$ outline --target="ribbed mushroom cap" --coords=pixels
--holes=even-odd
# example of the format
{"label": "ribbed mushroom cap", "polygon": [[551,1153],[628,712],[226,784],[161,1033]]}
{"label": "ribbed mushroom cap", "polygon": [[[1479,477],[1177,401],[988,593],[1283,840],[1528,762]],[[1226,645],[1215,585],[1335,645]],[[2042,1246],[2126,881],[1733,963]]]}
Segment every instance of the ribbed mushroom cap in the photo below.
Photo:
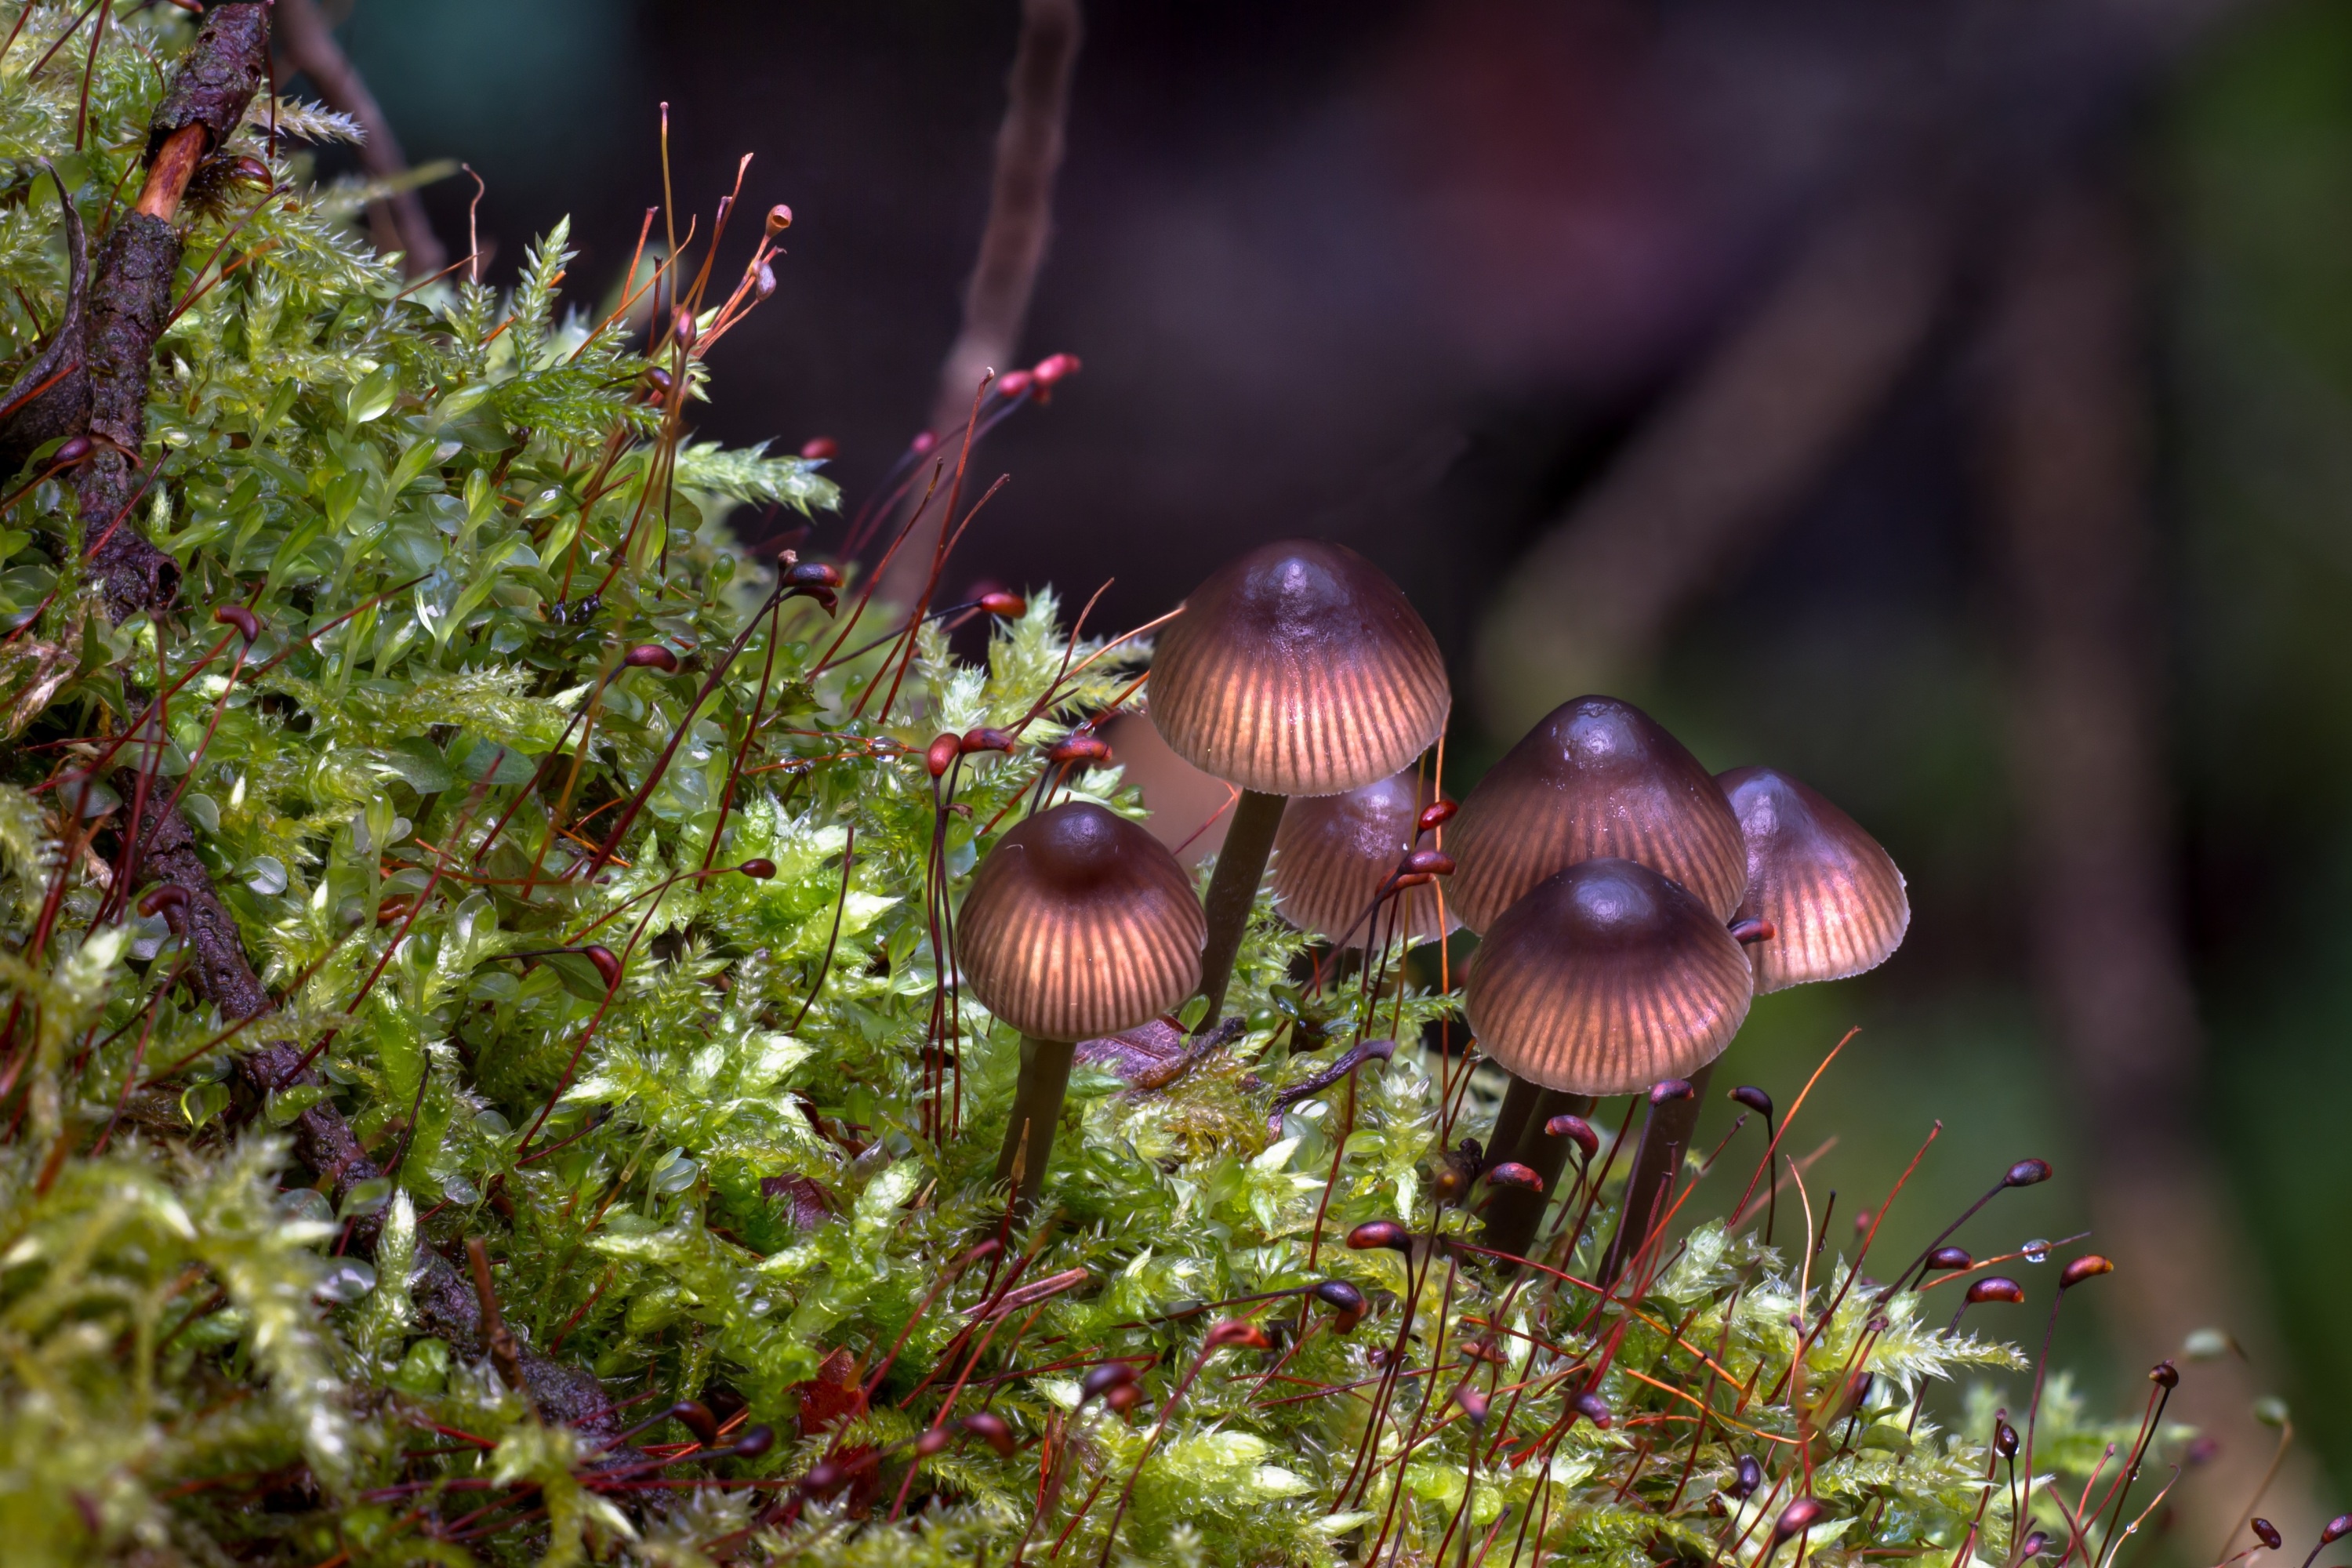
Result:
{"label": "ribbed mushroom cap", "polygon": [[958,955],[966,982],[992,1014],[1026,1034],[1048,1040],[1075,1041],[1118,1033],[1173,1008],[1198,984],[1205,922],[1190,882],[1169,852],[1139,826],[1091,803],[1071,802],[1030,816],[1002,836],[977,871],[958,917]]}
{"label": "ribbed mushroom cap", "polygon": [[1747,859],[1739,828],[1713,778],[1680,742],[1640,710],[1615,699],[1590,695],[1564,704],[1535,726],[1471,791],[1447,834],[1446,847],[1460,865],[1447,890],[1464,925],[1481,931],[1538,882],[1570,865],[1603,856],[1634,860],[1679,883],[1722,920],[1729,919],[1747,886]]}
{"label": "ribbed mushroom cap", "polygon": [[1759,994],[1862,973],[1887,959],[1906,933],[1910,913],[1904,877],[1882,847],[1840,809],[1801,782],[1770,768],[1748,767],[1727,771],[1717,778],[1746,840],[1748,886],[1735,917],[1769,922],[1776,934],[1748,946]]}
{"label": "ribbed mushroom cap", "polygon": [[1685,1078],[1724,1051],[1749,1009],[1751,980],[1747,959],[1717,916],[1682,888],[1633,861],[1612,858],[1588,860],[1547,879],[1491,924],[1473,961],[1466,994],[1467,1016],[1481,1049],[1511,1073],[1547,1089],[1590,1095],[1635,1092],[1666,1079]]}
{"label": "ribbed mushroom cap", "polygon": [[[1331,941],[1364,942],[1370,933],[1364,916],[1374,896],[1415,839],[1418,812],[1434,796],[1409,771],[1339,795],[1293,801],[1286,810],[1276,838],[1272,884],[1278,910],[1291,923]],[[1459,924],[1449,912],[1441,930],[1435,890],[1424,886],[1402,892],[1410,934],[1417,941],[1438,941]]]}
{"label": "ribbed mushroom cap", "polygon": [[1202,583],[1160,637],[1150,679],[1150,715],[1174,751],[1194,765],[1247,789],[1291,797],[1335,795],[1377,781],[1407,766],[1437,740],[1451,700],[1442,657],[1433,637],[1396,585],[1367,561],[1341,545],[1289,540],[1264,546],[1225,565]]}

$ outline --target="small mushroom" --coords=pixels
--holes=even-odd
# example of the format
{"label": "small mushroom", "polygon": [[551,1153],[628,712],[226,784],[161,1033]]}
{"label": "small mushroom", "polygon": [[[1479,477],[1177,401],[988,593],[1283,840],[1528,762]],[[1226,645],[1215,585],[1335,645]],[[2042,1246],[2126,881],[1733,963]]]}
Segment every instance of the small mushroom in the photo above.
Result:
{"label": "small mushroom", "polygon": [[1910,915],[1904,878],[1885,851],[1847,815],[1805,784],[1776,769],[1748,766],[1726,772],[1717,778],[1745,838],[1748,886],[1734,919],[1764,922],[1772,934],[1748,944],[1759,995],[1801,984],[1845,978],[1875,967],[1893,952],[1906,935]]}
{"label": "small mushroom", "polygon": [[1638,862],[1686,889],[1720,921],[1729,920],[1748,885],[1747,852],[1738,822],[1711,776],[1682,744],[1642,710],[1613,698],[1589,696],[1564,704],[1534,727],[1471,791],[1449,833],[1447,847],[1459,864],[1448,898],[1465,927],[1483,932],[1538,883],[1579,862],[1609,857]]}
{"label": "small mushroom", "polygon": [[1547,1088],[1591,1096],[1638,1092],[1668,1079],[1686,1078],[1722,1052],[1747,1015],[1752,991],[1747,959],[1717,916],[1684,889],[1645,866],[1618,858],[1586,860],[1546,879],[1491,924],[1473,963],[1466,993],[1467,1014],[1484,1051],[1512,1074]]}
{"label": "small mushroom", "polygon": [[[1340,795],[1296,800],[1285,811],[1276,839],[1271,881],[1277,910],[1293,924],[1334,942],[1377,940],[1366,914],[1418,837],[1421,809],[1431,802],[1432,793],[1410,773],[1401,773]],[[1399,894],[1401,928],[1414,942],[1438,942],[1460,925],[1449,908],[1441,921],[1437,894],[1411,888]]]}
{"label": "small mushroom", "polygon": [[[1469,1019],[1484,1051],[1516,1079],[1502,1114],[1532,1115],[1538,1089],[1584,1096],[1635,1092],[1700,1074],[1728,1044],[1748,1012],[1753,984],[1746,957],[1716,914],[1677,884],[1637,862],[1609,858],[1584,861],[1547,879],[1490,925],[1472,965],[1465,996]],[[1614,1241],[1603,1261],[1602,1278],[1609,1280],[1645,1237],[1662,1173],[1677,1170],[1698,1101],[1695,1092],[1653,1103]],[[1486,1244],[1507,1255],[1523,1255],[1540,1220],[1543,1200],[1538,1194],[1491,1207]]]}
{"label": "small mushroom", "polygon": [[1241,787],[1209,892],[1202,984],[1213,1019],[1221,1009],[1243,931],[1288,797],[1338,795],[1383,779],[1412,764],[1442,733],[1451,704],[1443,658],[1433,637],[1393,582],[1351,550],[1314,541],[1285,541],[1263,546],[1225,565],[1201,584],[1160,637],[1150,679],[1150,716],[1172,750],[1193,765]]}
{"label": "small mushroom", "polygon": [[1025,818],[1000,837],[976,873],[959,916],[958,958],[970,987],[991,1012],[1023,1033],[1019,1084],[997,1169],[998,1179],[1013,1183],[1021,1207],[1032,1204],[1041,1189],[1076,1042],[1132,1028],[1175,1006],[1198,983],[1202,920],[1189,880],[1171,855],[1141,827],[1092,803],[1071,802]]}

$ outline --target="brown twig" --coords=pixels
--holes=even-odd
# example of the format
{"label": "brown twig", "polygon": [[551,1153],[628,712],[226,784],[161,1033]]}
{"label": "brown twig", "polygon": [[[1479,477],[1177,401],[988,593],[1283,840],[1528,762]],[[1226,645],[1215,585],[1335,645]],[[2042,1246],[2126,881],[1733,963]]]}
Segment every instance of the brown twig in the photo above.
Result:
{"label": "brown twig", "polygon": [[521,1395],[536,1419],[539,1412],[524,1373],[520,1342],[504,1321],[497,1296],[485,1245],[479,1237],[467,1237],[466,1245],[468,1261],[479,1308],[482,1341],[494,1364],[509,1386]]}
{"label": "brown twig", "polygon": [[[973,388],[990,370],[1003,371],[1016,350],[1051,233],[1054,183],[1063,156],[1070,83],[1083,30],[1078,0],[1024,0],[1019,40],[1009,78],[1006,113],[998,133],[990,209],[966,297],[962,326],[942,365],[929,429],[943,434],[962,425]],[[906,604],[922,589],[935,540],[948,518],[942,513],[919,520],[908,547],[881,576],[880,592],[886,599]]]}
{"label": "brown twig", "polygon": [[[409,174],[409,165],[390,121],[364,79],[336,42],[331,27],[312,0],[276,0],[277,41],[289,61],[310,80],[322,100],[331,108],[350,117],[365,132],[356,153],[365,172],[381,181],[396,184]],[[447,267],[447,257],[415,188],[403,188],[369,206],[379,249],[403,252],[404,271],[412,279],[427,279]]]}

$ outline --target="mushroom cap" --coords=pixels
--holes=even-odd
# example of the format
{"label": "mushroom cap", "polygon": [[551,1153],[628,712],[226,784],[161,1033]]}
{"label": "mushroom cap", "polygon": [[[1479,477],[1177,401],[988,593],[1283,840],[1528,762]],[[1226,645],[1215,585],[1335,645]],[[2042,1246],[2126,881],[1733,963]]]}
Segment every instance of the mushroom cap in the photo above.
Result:
{"label": "mushroom cap", "polygon": [[1770,767],[1746,767],[1725,772],[1717,779],[1745,837],[1748,884],[1736,918],[1767,921],[1776,934],[1748,946],[1759,994],[1862,973],[1885,961],[1902,942],[1911,918],[1904,878],[1884,848],[1843,811],[1804,784]]}
{"label": "mushroom cap", "polygon": [[[1293,801],[1286,809],[1275,842],[1272,886],[1278,910],[1292,924],[1332,941],[1361,942],[1370,933],[1364,915],[1378,890],[1415,841],[1419,811],[1435,796],[1409,771],[1339,795]],[[1451,914],[1441,923],[1435,890],[1423,886],[1401,892],[1404,928],[1415,941],[1440,941],[1460,923]]]}
{"label": "mushroom cap", "polygon": [[1745,1018],[1753,991],[1748,960],[1717,917],[1680,886],[1630,859],[1590,859],[1548,878],[1491,924],[1474,959],[1466,992],[1467,1015],[1481,1048],[1511,1073],[1547,1089],[1596,1096],[1640,1091],[1665,1079],[1685,1078],[1723,1052]]}
{"label": "mushroom cap", "polygon": [[1197,767],[1247,789],[1291,797],[1335,795],[1378,781],[1414,762],[1442,733],[1451,703],[1444,661],[1433,637],[1395,584],[1368,561],[1342,546],[1316,541],[1285,541],[1259,547],[1218,570],[1198,587],[1159,639],[1151,673],[1150,715],[1174,752]]}
{"label": "mushroom cap", "polygon": [[1747,855],[1738,823],[1711,775],[1678,741],[1643,711],[1617,699],[1588,695],[1562,704],[1536,726],[1469,792],[1445,841],[1460,868],[1450,881],[1449,899],[1465,926],[1481,931],[1545,878],[1584,860],[1613,856],[1639,862],[1680,884],[1723,921],[1729,919],[1747,887]]}
{"label": "mushroom cap", "polygon": [[1024,1033],[1043,1039],[1076,1042],[1134,1027],[1176,1005],[1198,985],[1205,922],[1191,883],[1168,850],[1139,826],[1090,802],[1070,802],[1030,816],[1005,832],[981,864],[957,918],[957,954],[967,984],[991,1012]]}

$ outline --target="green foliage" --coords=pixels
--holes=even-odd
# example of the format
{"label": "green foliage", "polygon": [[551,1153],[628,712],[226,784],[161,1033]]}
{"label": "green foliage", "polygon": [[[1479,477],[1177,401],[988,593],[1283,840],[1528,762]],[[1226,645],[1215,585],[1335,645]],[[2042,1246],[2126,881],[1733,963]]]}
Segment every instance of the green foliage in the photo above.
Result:
{"label": "green foliage", "polygon": [[[927,890],[957,888],[1037,784],[1040,748],[1121,694],[1149,649],[1069,639],[1045,592],[967,665],[936,630],[840,660],[890,616],[770,596],[775,568],[743,556],[724,526],[733,503],[829,509],[834,489],[809,461],[695,444],[639,394],[649,369],[623,327],[564,313],[565,230],[533,249],[516,289],[403,285],[281,156],[278,184],[196,210],[151,407],[149,531],[185,574],[177,612],[111,626],[75,563],[70,495],[38,482],[0,521],[12,750],[0,795],[0,995],[8,1006],[0,1167],[0,1521],[13,1563],[707,1563],[721,1551],[813,1563],[950,1563],[1013,1550],[1201,1563],[1434,1561],[1448,1539],[1496,1527],[1488,1561],[1761,1558],[1757,1520],[1802,1481],[1831,1509],[1811,1557],[1837,1568],[1869,1550],[1949,1561],[2010,1531],[2010,1499],[1986,1485],[1985,1415],[1948,1430],[1916,1403],[1933,1383],[2024,1365],[2011,1348],[1940,1331],[1909,1293],[1880,1309],[1842,1265],[1764,1248],[1747,1218],[1698,1226],[1632,1302],[1454,1251],[1350,1251],[1347,1228],[1375,1217],[1475,1241],[1475,1217],[1433,1205],[1445,1069],[1411,1048],[1268,1121],[1272,1096],[1342,1036],[1420,1037],[1453,1003],[1413,987],[1302,988],[1302,941],[1263,910],[1238,970],[1246,1035],[1160,1088],[1076,1076],[1038,1224],[994,1260],[961,1264],[1001,1226],[990,1174],[1012,1095],[1018,1042],[969,997],[943,1001]],[[0,67],[0,156],[17,175],[0,211],[1,327],[21,362],[63,302],[63,243],[31,172],[47,156],[96,234],[132,174],[159,69],[186,35],[168,11],[119,18],[95,58],[88,133],[75,151],[79,73],[27,68],[75,13],[41,5]],[[593,1372],[633,1422],[688,1397],[784,1435],[764,1454],[628,1470],[587,1434],[542,1420],[489,1358],[429,1331],[419,1261],[487,1241],[507,1322],[528,1349]],[[279,1011],[239,1034],[183,982],[192,955],[163,914],[113,901],[102,847],[128,805],[98,761],[161,687],[161,724],[121,756],[173,797]],[[331,1110],[394,1176],[341,1191],[294,1165],[282,1128]],[[2042,1411],[2042,1451],[2062,1477],[2116,1468],[2063,1389]],[[256,1100],[230,1069],[262,1037],[316,1052],[322,1080]],[[938,791],[921,754],[936,732],[1017,728],[1016,751],[964,757]],[[1011,1457],[968,1439],[917,1457],[922,1426],[985,1407],[1010,1424]],[[1273,1352],[1212,1345],[1208,1304],[1267,1295],[1234,1310],[1289,1330]],[[1085,1392],[1086,1370],[1117,1357],[1143,1371],[1132,1421]],[[1350,1336],[1296,1292],[1328,1278],[1360,1286],[1371,1310]],[[1589,1277],[1612,1212],[1607,1198],[1551,1261]],[[652,1464],[688,1446],[688,1428],[665,1418],[633,1440]],[[1067,786],[1129,815],[1136,796],[1104,770]],[[1764,1459],[1773,1483],[1744,1503],[1727,1492],[1743,1454]],[[822,1497],[792,1484],[829,1455],[851,1484]],[[239,604],[263,626],[250,648],[205,612]],[[1015,1265],[1045,1294],[992,1308]],[[621,657],[651,643],[677,656],[675,673]],[[614,985],[576,950],[593,941],[618,957]],[[1572,1416],[1591,1391],[1613,1424]],[[1483,1426],[1455,1388],[1491,1397]]]}

